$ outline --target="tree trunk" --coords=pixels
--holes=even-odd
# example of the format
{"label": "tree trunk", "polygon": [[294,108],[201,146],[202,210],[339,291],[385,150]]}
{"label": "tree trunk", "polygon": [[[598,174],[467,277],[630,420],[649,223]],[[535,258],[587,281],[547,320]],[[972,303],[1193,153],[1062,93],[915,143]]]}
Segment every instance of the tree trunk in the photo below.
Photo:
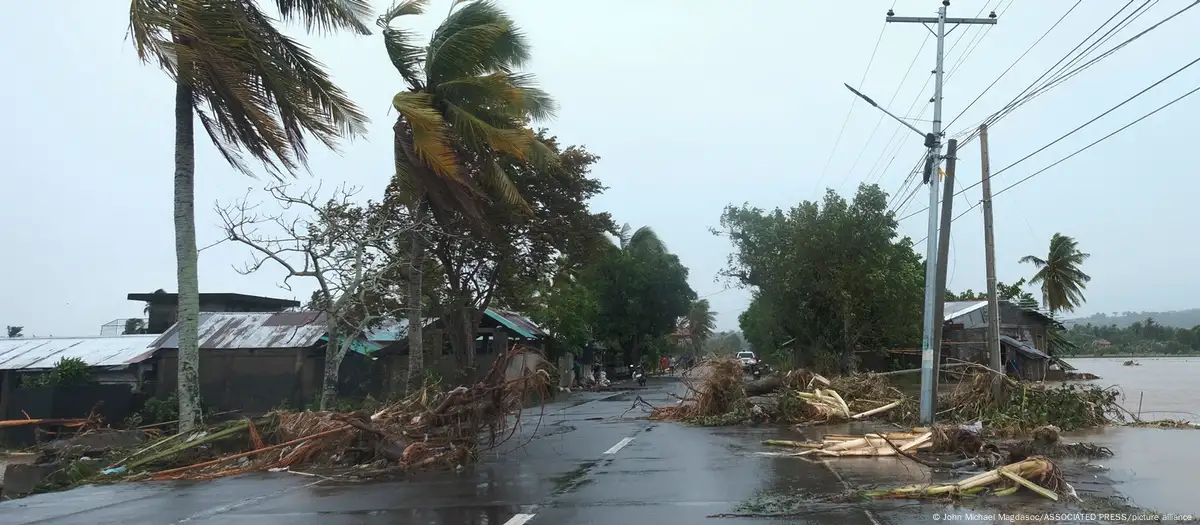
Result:
{"label": "tree trunk", "polygon": [[422,283],[425,246],[421,233],[422,226],[421,219],[422,204],[418,203],[414,208],[414,227],[410,247],[410,265],[407,306],[408,310],[408,366],[406,380],[406,393],[414,392],[422,386],[424,377],[424,356],[422,302]]}
{"label": "tree trunk", "polygon": [[457,378],[460,383],[471,380],[473,375],[476,362],[476,347],[475,340],[478,325],[475,321],[474,308],[464,303],[460,297],[447,306],[443,320],[445,337],[449,342],[455,357],[457,368]]}
{"label": "tree trunk", "polygon": [[340,369],[341,359],[339,347],[341,343],[335,343],[332,335],[326,346],[326,353],[323,376],[321,397],[319,405],[321,410],[331,410],[335,407],[338,394],[339,373]]}
{"label": "tree trunk", "polygon": [[188,431],[200,423],[202,417],[200,404],[198,331],[199,311],[198,257],[196,244],[194,206],[194,191],[195,179],[193,91],[191,86],[181,81],[176,82],[175,114],[176,126],[174,189],[174,220],[178,294],[178,314],[177,395],[179,403],[180,431]]}

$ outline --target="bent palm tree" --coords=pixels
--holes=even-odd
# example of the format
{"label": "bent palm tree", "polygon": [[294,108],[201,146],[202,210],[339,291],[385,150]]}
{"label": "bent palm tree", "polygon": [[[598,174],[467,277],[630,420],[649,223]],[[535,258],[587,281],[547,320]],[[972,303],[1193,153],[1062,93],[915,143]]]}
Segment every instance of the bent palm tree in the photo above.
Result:
{"label": "bent palm tree", "polygon": [[1063,311],[1069,312],[1082,305],[1086,300],[1082,292],[1091,278],[1079,268],[1090,255],[1079,250],[1077,241],[1071,237],[1056,232],[1052,237],[1047,258],[1043,259],[1030,255],[1020,259],[1020,263],[1032,263],[1038,270],[1030,280],[1030,284],[1041,284],[1043,305],[1053,314]]}
{"label": "bent palm tree", "polygon": [[[498,160],[503,154],[534,163],[553,162],[554,153],[537,139],[528,122],[551,117],[555,105],[546,93],[536,88],[531,75],[514,72],[530,58],[530,47],[511,19],[491,2],[455,0],[446,19],[435,29],[427,46],[417,45],[414,33],[391,25],[398,17],[421,14],[428,0],[410,0],[394,5],[378,19],[388,56],[408,87],[393,97],[392,104],[399,114],[394,127],[395,178],[388,190],[389,198],[408,205],[419,223],[427,214],[443,225],[459,217],[481,230],[486,230],[481,211],[484,202],[495,199],[523,209],[528,207]],[[421,272],[410,272],[408,337],[410,352],[408,379],[410,389],[421,376],[421,329],[420,322]],[[464,321],[448,334],[467,368],[474,366],[473,325]],[[423,260],[426,241],[419,232],[411,238],[413,269]]]}
{"label": "bent palm tree", "polygon": [[[194,120],[198,120],[224,159],[241,173],[252,174],[242,156],[243,151],[259,161],[277,178],[306,166],[307,151],[305,131],[332,149],[340,136],[362,134],[366,119],[303,46],[279,32],[254,0],[132,0],[129,30],[141,60],[158,64],[175,82],[175,139],[174,218],[178,286],[179,350],[178,391],[181,430],[187,430],[199,421],[198,333],[199,297],[194,210],[195,161]],[[370,14],[368,2],[361,0],[274,0],[282,19],[303,21],[309,29],[325,31],[343,29],[370,34],[362,20]]]}

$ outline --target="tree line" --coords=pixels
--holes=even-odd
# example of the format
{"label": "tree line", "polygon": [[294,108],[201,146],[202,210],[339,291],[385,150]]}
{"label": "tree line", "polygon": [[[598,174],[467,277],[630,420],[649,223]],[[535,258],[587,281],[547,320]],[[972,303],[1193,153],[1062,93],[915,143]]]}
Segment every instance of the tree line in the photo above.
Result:
{"label": "tree line", "polygon": [[[728,239],[734,247],[723,275],[734,284],[751,290],[752,301],[738,319],[746,340],[764,357],[796,365],[850,371],[855,367],[858,352],[920,347],[924,286],[924,261],[910,238],[898,235],[895,212],[889,209],[889,197],[875,184],[862,184],[850,200],[829,189],[821,201],[805,201],[789,209],[766,210],[748,205],[726,207],[721,217],[721,228],[713,232]],[[1085,302],[1084,291],[1091,278],[1080,268],[1089,255],[1080,251],[1076,239],[1057,233],[1051,238],[1047,256],[1025,256],[1019,262],[1033,266],[1034,273],[1011,284],[998,283],[998,297],[1036,308],[1040,300],[1024,288],[1032,285],[1041,293],[1040,305],[1053,315],[1074,310]],[[958,293],[946,291],[946,301],[986,300],[985,294],[968,290]],[[1052,346],[1069,344],[1052,334]]]}
{"label": "tree line", "polygon": [[1115,324],[1100,325],[1088,323],[1075,325],[1065,334],[1076,345],[1069,355],[1136,355],[1141,354],[1160,355],[1179,355],[1200,353],[1200,325],[1189,328],[1179,328],[1162,325],[1152,317],[1148,317],[1141,321],[1136,321],[1128,326],[1122,327]]}

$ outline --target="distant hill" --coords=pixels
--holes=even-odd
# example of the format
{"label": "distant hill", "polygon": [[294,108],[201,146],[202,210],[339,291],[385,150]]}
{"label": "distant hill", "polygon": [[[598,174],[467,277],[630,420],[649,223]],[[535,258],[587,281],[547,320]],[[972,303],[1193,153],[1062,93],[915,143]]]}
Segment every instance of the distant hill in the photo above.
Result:
{"label": "distant hill", "polygon": [[1132,323],[1152,318],[1160,325],[1178,328],[1191,328],[1200,324],[1200,308],[1174,311],[1162,312],[1125,312],[1101,313],[1086,317],[1067,320],[1063,323],[1067,325],[1082,324],[1090,324],[1100,326],[1115,325],[1119,328],[1129,327]]}

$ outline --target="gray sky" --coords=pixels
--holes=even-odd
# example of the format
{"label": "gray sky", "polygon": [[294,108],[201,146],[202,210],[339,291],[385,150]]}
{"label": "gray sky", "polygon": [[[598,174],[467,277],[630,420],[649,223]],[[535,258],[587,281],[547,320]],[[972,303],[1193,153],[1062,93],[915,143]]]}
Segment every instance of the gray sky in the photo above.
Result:
{"label": "gray sky", "polygon": [[[531,70],[562,105],[550,127],[566,144],[582,144],[602,157],[594,172],[611,188],[593,205],[636,227],[650,224],[691,269],[691,285],[718,310],[720,329],[734,329],[750,294],[713,281],[729,250],[726,241],[709,234],[725,204],[746,202],[770,209],[817,197],[827,185],[849,194],[863,180],[875,181],[894,194],[921,153],[921,139],[907,130],[884,151],[899,125],[886,120],[871,137],[880,113],[856,103],[837,149],[833,147],[853,98],[841,85],[861,81],[892,0],[837,2],[762,0],[735,4],[710,0],[598,1],[503,0],[536,47]],[[125,35],[128,12],[125,2],[51,1],[10,3],[0,23],[0,68],[9,80],[0,84],[8,124],[0,132],[6,189],[0,196],[4,282],[0,323],[26,326],[26,335],[95,335],[106,321],[140,315],[142,305],[125,300],[126,293],[176,289],[171,214],[172,88],[164,73],[139,63]],[[1199,249],[1188,240],[1200,213],[1194,197],[1200,184],[1188,155],[1196,134],[1197,94],[995,199],[998,278],[1011,282],[1034,271],[1015,262],[1025,254],[1043,255],[1054,231],[1074,236],[1092,257],[1085,268],[1093,276],[1084,313],[1199,307],[1200,281],[1189,277]],[[994,127],[990,139],[993,171],[1008,165],[1189,62],[1200,9],[1190,11],[1017,110]],[[296,184],[359,184],[367,197],[379,194],[389,178],[390,97],[403,87],[376,37],[302,37],[373,120],[369,138],[345,145],[341,154],[313,149],[312,172]],[[948,38],[947,71],[955,70],[944,96],[947,119],[954,117],[1075,2],[999,1],[1000,23],[977,39],[977,29],[961,27]],[[1076,10],[948,130],[956,133],[1002,107],[1126,2],[1094,0]],[[894,113],[919,113],[930,94],[918,92],[933,66],[933,39],[928,40],[906,82],[900,83],[928,32],[915,24],[889,24],[862,90],[883,104],[895,96]],[[997,191],[1193,88],[1200,79],[1200,66],[1189,69],[1084,130],[993,179]],[[236,174],[201,136],[197,136],[197,224],[201,247],[220,239],[213,202],[236,199],[264,183]],[[246,278],[231,267],[249,259],[246,248],[226,243],[200,253],[201,290],[304,298],[309,290],[279,290],[280,273],[270,270]],[[950,287],[984,288],[982,224],[978,208],[953,224]],[[1107,49],[1191,2],[1161,1],[1101,49]],[[979,177],[978,143],[961,151],[959,180],[974,183]],[[897,0],[894,7],[899,16],[934,16],[936,0]],[[440,0],[415,24],[426,36],[444,14],[449,0]],[[978,0],[957,0],[950,16],[974,17],[983,4]],[[924,238],[924,214],[901,222],[903,234]],[[976,187],[953,203],[959,211],[979,201]],[[928,200],[924,187],[903,214],[918,211]]]}

